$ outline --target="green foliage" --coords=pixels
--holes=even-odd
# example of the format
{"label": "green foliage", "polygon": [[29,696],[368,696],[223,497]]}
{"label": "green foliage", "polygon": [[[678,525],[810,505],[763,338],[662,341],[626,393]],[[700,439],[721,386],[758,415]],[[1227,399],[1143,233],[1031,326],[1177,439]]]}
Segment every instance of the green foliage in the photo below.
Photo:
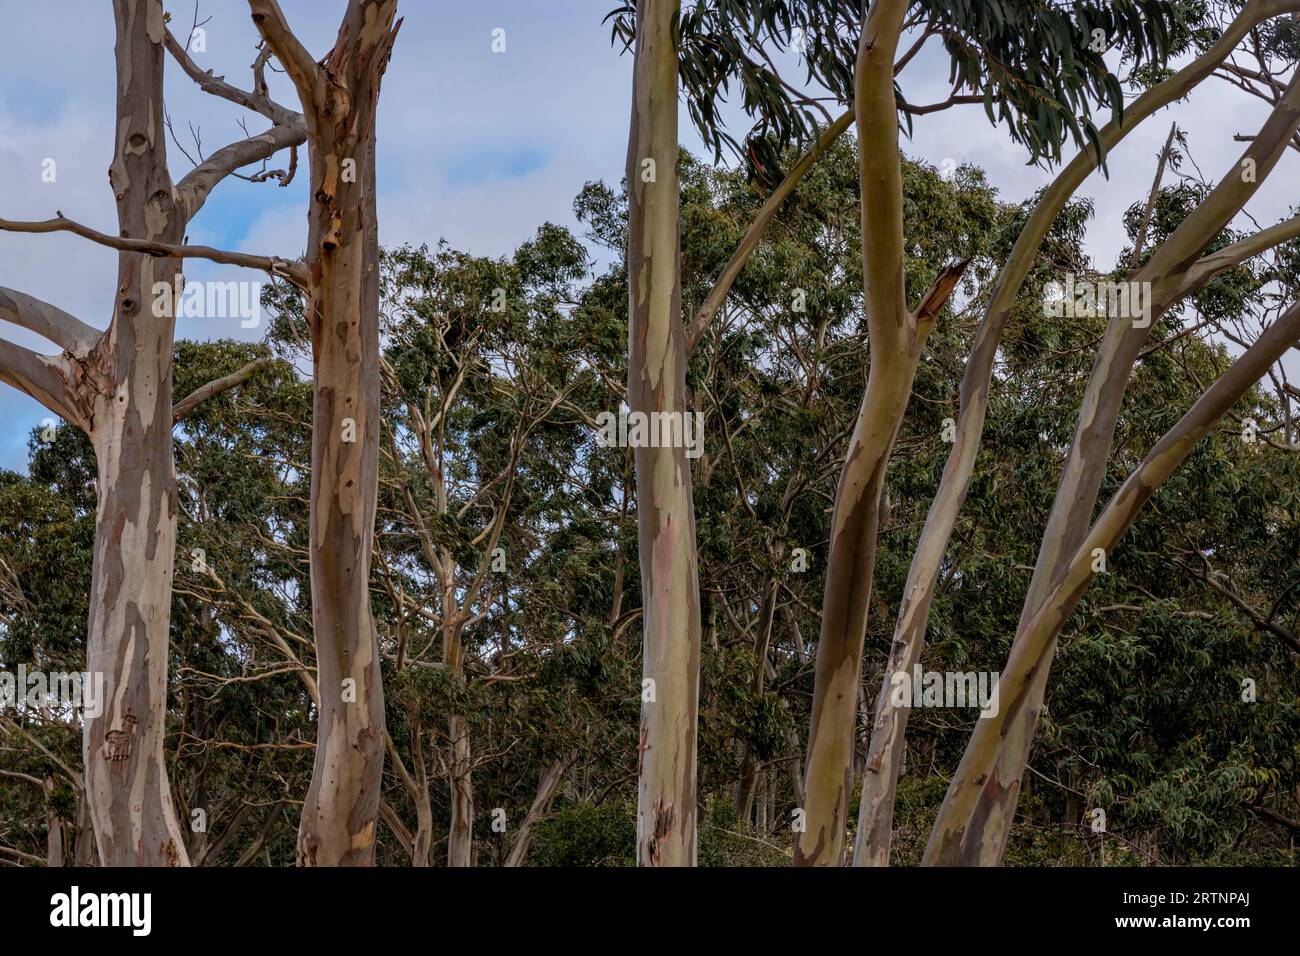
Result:
{"label": "green foliage", "polygon": [[[1031,162],[1061,160],[1061,146],[1070,141],[1104,152],[1090,116],[1095,105],[1122,116],[1123,88],[1102,55],[1114,51],[1136,68],[1160,69],[1186,38],[1188,8],[1170,0],[1134,0],[1057,4],[1028,0],[922,0],[913,11],[922,28],[942,37],[955,88],[980,96],[991,124],[1005,126],[1013,140],[1027,147]],[[753,180],[771,185],[779,180],[778,150],[813,137],[827,119],[813,100],[780,76],[774,61],[783,56],[798,56],[804,88],[824,92],[841,105],[854,99],[854,70],[865,5],[855,0],[699,0],[683,4],[678,26],[680,81],[690,116],[706,145],[720,158],[724,149],[746,159]],[[605,17],[612,25],[612,40],[630,49],[636,33],[636,3],[625,0]],[[755,124],[743,146],[726,129],[721,110],[735,85],[739,105]]]}

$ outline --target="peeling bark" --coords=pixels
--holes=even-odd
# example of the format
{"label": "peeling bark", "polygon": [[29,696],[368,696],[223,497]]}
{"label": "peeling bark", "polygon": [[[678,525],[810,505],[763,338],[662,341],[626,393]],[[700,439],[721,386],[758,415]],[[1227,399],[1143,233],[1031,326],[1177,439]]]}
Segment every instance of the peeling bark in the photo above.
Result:
{"label": "peeling bark", "polygon": [[[176,505],[171,410],[174,319],[153,309],[156,282],[175,285],[182,266],[178,260],[125,252],[119,255],[117,300],[111,329],[91,359],[93,375],[89,422],[99,472],[86,670],[104,676],[106,702],[101,715],[84,722],[83,750],[86,796],[102,865],[176,866],[189,864],[165,768],[164,748],[171,593],[176,531]],[[117,141],[109,177],[116,199],[122,236],[177,244],[184,237],[185,219],[167,170],[163,100],[163,10],[160,0],[116,0],[118,103]]]}
{"label": "peeling bark", "polygon": [[333,50],[317,64],[292,34],[275,0],[249,0],[254,22],[293,80],[304,105],[312,191],[306,261],[308,276],[306,313],[312,336],[314,385],[310,543],[313,620],[320,697],[315,765],[299,826],[298,863],[304,866],[373,866],[384,755],[385,724],[378,638],[370,606],[369,585],[378,482],[379,399],[378,254],[375,190],[376,110],[382,76],[400,23],[394,23],[397,0],[350,0]]}

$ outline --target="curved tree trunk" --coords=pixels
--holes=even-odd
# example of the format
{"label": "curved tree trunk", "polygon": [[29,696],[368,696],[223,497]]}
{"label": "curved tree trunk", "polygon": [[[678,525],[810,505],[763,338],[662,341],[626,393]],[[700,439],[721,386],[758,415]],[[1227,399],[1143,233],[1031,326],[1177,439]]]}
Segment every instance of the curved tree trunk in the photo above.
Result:
{"label": "curved tree trunk", "polygon": [[1092,581],[1092,552],[1098,548],[1109,552],[1133,522],[1144,505],[1222,417],[1283,353],[1300,341],[1300,305],[1293,305],[1211,386],[1185,415],[1158,441],[1113,497],[1067,559],[1036,610],[1020,625],[999,684],[1002,706],[995,715],[979,720],[948,791],[925,853],[925,864],[980,863],[1005,847],[1004,824],[1014,812],[1014,796],[1005,815],[999,812],[1004,805],[997,796],[1020,789],[989,777],[988,767],[998,764],[1002,751],[1017,756],[1019,751],[1007,751],[1005,740],[1013,725],[1024,720],[1036,685],[1035,675],[1047,668],[1056,638]]}
{"label": "curved tree trunk", "polygon": [[[1096,166],[1097,156],[1090,148],[1080,153],[1043,194],[1004,268],[975,342],[962,384],[956,439],[909,572],[885,678],[897,669],[910,669],[919,657],[939,568],[972,475],[988,399],[988,387],[1001,330],[1047,228],[1084,178]],[[887,865],[893,803],[908,712],[892,705],[886,692],[878,700],[863,787],[855,862],[859,865]],[[1249,4],[1204,55],[1146,93],[1126,109],[1122,122],[1112,122],[1101,130],[1100,139],[1110,150],[1152,112],[1184,95],[1213,71],[1254,24],[1295,5],[1284,2],[1256,2]]]}
{"label": "curved tree trunk", "polygon": [[[894,706],[887,691],[890,675],[900,670],[910,671],[919,659],[940,567],[973,475],[988,403],[988,392],[1001,333],[1048,229],[1078,187],[1097,166],[1097,153],[1091,147],[1080,152],[1042,194],[1005,264],[975,340],[961,383],[954,443],[912,561],[898,617],[882,692],[877,701],[860,806],[855,865],[888,865],[894,802],[909,709]],[[1295,4],[1256,1],[1247,6],[1203,55],[1126,106],[1122,120],[1107,123],[1098,134],[1108,152],[1157,110],[1182,97],[1213,72],[1248,31],[1261,20]]]}
{"label": "curved tree trunk", "polygon": [[873,5],[863,26],[856,69],[856,104],[859,139],[864,280],[870,344],[870,373],[836,492],[816,666],[805,783],[805,827],[795,835],[794,865],[835,866],[842,862],[847,813],[853,787],[852,766],[861,665],[871,593],[886,466],[911,393],[913,377],[932,321],[908,314],[904,282],[902,184],[893,75],[894,57],[907,5],[905,0],[884,0]]}
{"label": "curved tree trunk", "polygon": [[[638,796],[637,861],[642,866],[693,866],[696,861],[696,740],[701,627],[691,473],[685,447],[637,447],[635,452],[638,534],[643,606],[643,679]],[[688,355],[680,305],[677,62],[673,26],[680,0],[639,0],[632,111],[627,167],[629,195],[629,343],[628,404],[633,412],[688,413],[685,373]]]}
{"label": "curved tree trunk", "polygon": [[[1151,283],[1151,322],[1140,327],[1124,316],[1112,318],[1098,351],[1024,605],[1013,651],[1028,639],[1022,633],[1045,606],[1045,599],[1063,580],[1075,551],[1089,532],[1089,525],[1110,455],[1111,444],[1130,373],[1159,316],[1203,279],[1189,280],[1197,256],[1234,217],[1273,168],[1300,125],[1300,74],[1297,70],[1280,101],[1236,165],[1135,275],[1133,281]],[[998,865],[1004,854],[1037,721],[1043,705],[1052,655],[1063,619],[1052,634],[1022,696],[1002,706],[1015,712],[992,747],[975,745],[984,728],[977,726],[962,764],[973,777],[955,776],[928,842],[924,863],[943,865]],[[956,799],[956,794],[973,780],[980,781],[978,800],[969,804]],[[1247,177],[1240,174],[1247,163],[1257,174]]]}

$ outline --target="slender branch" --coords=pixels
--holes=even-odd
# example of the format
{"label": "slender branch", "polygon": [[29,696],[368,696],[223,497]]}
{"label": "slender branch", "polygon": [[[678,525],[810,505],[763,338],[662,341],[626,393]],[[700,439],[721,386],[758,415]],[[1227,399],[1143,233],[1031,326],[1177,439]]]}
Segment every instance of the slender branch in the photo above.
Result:
{"label": "slender branch", "polygon": [[[182,178],[176,188],[184,203],[187,220],[192,219],[202,207],[213,188],[225,178],[244,166],[267,159],[283,149],[296,147],[306,142],[306,130],[304,125],[276,125],[264,132],[230,144],[214,153]],[[287,174],[281,178],[281,186],[288,185],[289,178]]]}
{"label": "slender branch", "polygon": [[270,365],[272,360],[266,357],[253,360],[234,372],[209,382],[192,392],[173,407],[173,421],[178,422],[189,414],[201,403],[246,381],[261,369]]}
{"label": "slender branch", "polygon": [[853,123],[854,111],[849,109],[827,128],[811,148],[788,173],[784,179],[769,196],[747,229],[740,243],[720,274],[686,333],[686,346],[688,354],[693,352],[708,326],[723,304],[734,282],[780,208],[793,192],[808,170]]}
{"label": "slender branch", "polygon": [[1223,248],[1204,256],[1184,271],[1175,294],[1181,297],[1201,288],[1218,275],[1252,257],[1293,239],[1300,238],[1300,216],[1295,216],[1271,227],[1261,230]]}
{"label": "slender branch", "polygon": [[1159,156],[1157,167],[1144,211],[1142,220],[1134,244],[1133,262],[1137,263],[1145,246],[1146,237],[1150,222],[1158,197],[1164,173],[1177,132],[1177,126],[1175,122],[1171,126],[1167,140]]}
{"label": "slender branch", "polygon": [[0,231],[27,233],[43,233],[70,232],[96,243],[121,251],[143,253],[158,257],[199,258],[218,263],[256,269],[284,278],[300,288],[307,288],[308,278],[306,267],[301,261],[222,250],[206,246],[166,243],[153,240],[137,239],[109,235],[66,218],[59,211],[54,218],[41,221],[16,221],[0,219]]}
{"label": "slender branch", "polygon": [[900,111],[913,115],[924,115],[945,110],[955,105],[964,105],[982,103],[984,98],[980,95],[965,94],[963,95],[953,94],[947,100],[923,106],[916,106],[900,101],[898,105]]}
{"label": "slender branch", "polygon": [[[184,46],[168,31],[165,38],[166,48],[187,75],[205,92],[245,107],[264,116],[277,126],[297,126],[306,129],[303,115],[274,102],[264,91],[264,84],[259,84],[256,92],[245,91],[226,82],[223,76],[215,76],[211,70],[204,70],[192,59]],[[260,64],[263,58],[260,54],[254,65],[255,78],[260,76]]]}
{"label": "slender branch", "polygon": [[274,804],[252,844],[243,852],[235,864],[236,867],[244,867],[249,865],[263,849],[273,829],[289,803],[283,799]]}
{"label": "slender branch", "polygon": [[316,86],[320,73],[317,62],[302,44],[292,30],[277,0],[248,0],[252,19],[260,34],[279,60],[294,83],[304,104],[314,104],[317,100]]}

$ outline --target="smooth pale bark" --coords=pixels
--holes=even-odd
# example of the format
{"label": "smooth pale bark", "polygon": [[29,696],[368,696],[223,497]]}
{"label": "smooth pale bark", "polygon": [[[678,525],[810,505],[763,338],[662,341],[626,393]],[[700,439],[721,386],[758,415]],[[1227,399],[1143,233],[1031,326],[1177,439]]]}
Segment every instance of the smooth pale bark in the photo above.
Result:
{"label": "smooth pale bark", "polygon": [[796,833],[793,862],[802,866],[836,866],[842,862],[847,811],[852,789],[852,759],[861,663],[873,577],[880,507],[887,461],[909,399],[914,375],[934,316],[909,313],[906,304],[902,183],[893,64],[907,4],[904,0],[882,0],[871,7],[860,40],[855,81],[861,186],[863,265],[870,354],[870,372],[835,497],[815,679],[805,781],[804,827]]}
{"label": "smooth pale bark", "polygon": [[1033,703],[1036,675],[1047,668],[1059,633],[1094,578],[1093,554],[1096,549],[1111,550],[1161,484],[1182,464],[1196,445],[1286,350],[1300,341],[1300,305],[1293,305],[1212,385],[1174,427],[1167,432],[1131,474],[1075,548],[1035,612],[1021,624],[999,683],[1000,709],[996,715],[978,720],[941,811],[954,821],[974,821],[973,829],[933,829],[924,862],[964,861],[971,853],[962,844],[979,845],[985,838],[977,826],[990,818],[977,815],[986,791],[999,784],[987,775],[1008,733]]}
{"label": "smooth pale bark", "polygon": [[468,723],[462,715],[453,715],[448,718],[448,731],[451,744],[450,778],[451,818],[449,833],[447,865],[453,867],[467,867],[473,865],[473,808],[472,759]]}
{"label": "smooth pale bark", "polygon": [[[694,866],[697,860],[696,743],[701,624],[691,470],[684,447],[637,447],[634,452],[643,612],[643,681],[638,792],[637,861],[642,866]],[[680,7],[678,0],[642,0],[638,3],[632,111],[627,162],[629,217],[627,268],[629,287],[629,338],[628,403],[631,411],[690,414],[684,378],[688,356],[680,304],[677,61],[673,24]]]}
{"label": "smooth pale bark", "polygon": [[396,0],[350,0],[333,50],[318,64],[293,34],[275,0],[249,0],[254,22],[295,84],[304,108],[311,180],[306,266],[308,277],[306,312],[312,337],[314,386],[310,547],[313,621],[320,695],[315,763],[299,826],[298,863],[304,866],[373,866],[383,769],[385,726],[378,639],[370,604],[369,587],[378,482],[379,403],[378,254],[375,193],[376,110],[381,80],[396,34]]}
{"label": "smooth pale bark", "polygon": [[508,867],[518,867],[524,864],[532,842],[533,828],[543,815],[547,813],[556,795],[566,772],[576,759],[577,753],[570,753],[546,766],[542,773],[536,794],[521,824],[517,835],[504,863]]}
{"label": "smooth pale bark", "polygon": [[[892,705],[888,691],[891,674],[910,671],[919,659],[942,561],[970,485],[988,405],[988,394],[1001,333],[1048,229],[1075,191],[1097,166],[1097,153],[1090,147],[1078,153],[1041,195],[1001,272],[975,340],[960,387],[954,443],[914,554],[898,615],[890,655],[876,707],[863,782],[854,859],[854,865],[888,866],[894,803],[909,709]],[[1256,23],[1284,12],[1300,10],[1297,0],[1248,3],[1211,47],[1201,56],[1126,106],[1122,120],[1109,122],[1098,133],[1108,153],[1152,113],[1181,98],[1212,73]]]}
{"label": "smooth pale bark", "polygon": [[[1300,71],[1296,72],[1282,97],[1237,164],[1130,280],[1151,283],[1152,322],[1140,328],[1128,316],[1113,317],[1101,342],[1085,394],[1021,617],[1022,629],[1066,572],[1066,564],[1088,531],[1089,522],[1104,476],[1116,425],[1130,373],[1159,316],[1192,287],[1188,275],[1199,264],[1194,258],[1231,221],[1274,167],[1300,123]],[[941,865],[998,865],[1004,853],[1037,720],[1041,712],[1055,639],[1055,635],[1041,665],[1034,672],[1028,694],[993,751],[979,751],[969,766],[975,777],[985,782],[978,801],[970,807],[952,797],[967,781],[955,776],[931,834],[924,862]]]}
{"label": "smooth pale bark", "polygon": [[[174,296],[184,256],[265,268],[299,281],[299,267],[284,261],[183,244],[186,223],[214,186],[240,166],[267,157],[296,138],[281,128],[219,151],[177,187],[172,184],[166,163],[163,51],[167,36],[161,0],[114,0],[117,121],[109,178],[118,206],[118,231],[110,236],[60,216],[41,222],[0,221],[0,229],[30,233],[71,232],[119,251],[119,281],[110,329],[102,334],[59,309],[12,290],[0,290],[0,318],[47,337],[64,350],[59,356],[39,356],[0,340],[0,379],[26,392],[87,433],[96,452],[98,496],[86,669],[105,678],[106,712],[83,725],[85,799],[79,812],[76,860],[91,859],[87,824],[92,825],[99,858],[104,865],[184,865],[187,861],[163,763],[169,623],[176,521],[171,402]],[[222,389],[200,389],[190,406]]]}

